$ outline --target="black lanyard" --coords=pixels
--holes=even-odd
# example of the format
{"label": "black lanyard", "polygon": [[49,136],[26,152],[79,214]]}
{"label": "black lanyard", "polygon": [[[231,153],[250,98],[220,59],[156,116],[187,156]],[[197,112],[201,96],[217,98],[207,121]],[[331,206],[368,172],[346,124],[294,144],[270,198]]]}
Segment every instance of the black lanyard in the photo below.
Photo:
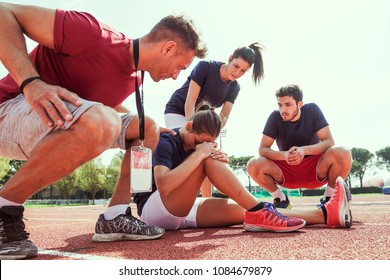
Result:
{"label": "black lanyard", "polygon": [[[141,75],[142,87],[141,92],[138,83],[138,77],[136,76],[135,82],[136,98],[136,102],[139,120],[139,138],[141,142],[142,143],[143,143],[144,137],[145,124],[144,107],[143,89],[144,75],[144,71],[141,71]],[[139,52],[139,39],[134,39],[133,42],[133,52],[135,68],[136,74],[138,70]]]}

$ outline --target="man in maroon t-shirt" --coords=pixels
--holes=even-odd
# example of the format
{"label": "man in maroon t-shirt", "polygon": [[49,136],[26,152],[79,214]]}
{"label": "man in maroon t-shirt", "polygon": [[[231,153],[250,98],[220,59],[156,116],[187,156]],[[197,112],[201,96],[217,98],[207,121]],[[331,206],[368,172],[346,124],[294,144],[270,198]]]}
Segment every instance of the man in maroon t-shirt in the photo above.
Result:
{"label": "man in maroon t-shirt", "polygon": [[[199,34],[191,22],[182,16],[168,16],[155,25],[149,33],[137,40],[130,38],[102,23],[89,14],[84,13],[2,3],[0,7],[0,60],[10,73],[0,81],[0,156],[27,161],[22,168],[0,189],[0,258],[13,259],[29,258],[37,255],[37,248],[28,238],[28,234],[24,229],[22,204],[37,191],[67,175],[81,165],[91,160],[109,148],[120,148],[126,150],[119,178],[108,208],[98,219],[93,240],[97,242],[124,240],[154,239],[164,234],[164,229],[146,225],[132,216],[128,206],[131,196],[129,189],[130,182],[129,153],[131,147],[139,144],[139,118],[129,113],[119,116],[118,112],[127,112],[121,104],[135,89],[136,70],[147,71],[155,82],[168,78],[176,79],[180,71],[188,67],[195,56],[203,59],[207,48],[202,44]],[[152,119],[145,118],[145,146],[154,149],[157,144],[160,129]],[[38,43],[37,47],[28,55],[23,33]],[[134,62],[139,52],[138,67]]]}

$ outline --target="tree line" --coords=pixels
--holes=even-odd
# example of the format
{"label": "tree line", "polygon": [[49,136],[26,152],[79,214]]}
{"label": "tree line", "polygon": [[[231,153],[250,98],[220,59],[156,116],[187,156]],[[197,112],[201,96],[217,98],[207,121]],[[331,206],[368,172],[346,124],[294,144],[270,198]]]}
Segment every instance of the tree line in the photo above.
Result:
{"label": "tree line", "polygon": [[[47,187],[56,189],[61,195],[61,199],[70,199],[76,192],[81,191],[86,194],[86,196],[94,201],[98,193],[105,193],[107,197],[111,196],[113,192],[119,174],[121,162],[123,157],[123,152],[118,152],[111,160],[110,164],[107,166],[103,164],[101,158],[97,158],[81,166],[65,177],[49,186]],[[23,161],[0,158],[0,185],[2,186],[24,163]],[[31,198],[40,198],[43,190],[40,191]]]}
{"label": "tree line", "polygon": [[[119,151],[111,160],[110,164],[107,166],[103,164],[101,158],[97,158],[79,167],[73,172],[50,186],[58,191],[64,199],[69,199],[76,191],[81,191],[87,194],[89,199],[95,200],[97,194],[103,192],[109,197],[112,195],[120,170],[121,163],[124,153]],[[353,159],[351,171],[346,181],[350,187],[352,178],[359,178],[360,187],[363,187],[363,179],[368,168],[375,166],[380,167],[386,167],[390,172],[390,145],[375,152],[375,154],[364,148],[352,148],[350,151]],[[4,185],[11,176],[23,165],[24,161],[11,160],[0,158],[0,186]],[[251,156],[234,157],[234,155],[229,157],[229,164],[233,170],[239,173],[243,173],[247,176],[249,184],[249,191],[252,191],[251,181],[246,166]],[[39,192],[34,197],[39,197]]]}

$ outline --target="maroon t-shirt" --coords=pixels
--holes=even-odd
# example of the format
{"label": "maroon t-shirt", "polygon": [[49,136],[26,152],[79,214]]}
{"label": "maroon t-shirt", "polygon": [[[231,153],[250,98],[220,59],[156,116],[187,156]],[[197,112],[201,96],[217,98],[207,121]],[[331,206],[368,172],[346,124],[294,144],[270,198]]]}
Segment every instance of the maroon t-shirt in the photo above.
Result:
{"label": "maroon t-shirt", "polygon": [[[39,45],[29,54],[39,74],[46,83],[61,86],[77,94],[84,99],[99,102],[114,108],[121,104],[127,97],[135,91],[135,72],[131,69],[129,48],[132,40],[121,33],[100,22],[88,13],[71,11],[57,10],[54,25],[54,49],[49,48]],[[19,94],[19,87],[9,74],[0,81],[0,103],[13,98]]]}

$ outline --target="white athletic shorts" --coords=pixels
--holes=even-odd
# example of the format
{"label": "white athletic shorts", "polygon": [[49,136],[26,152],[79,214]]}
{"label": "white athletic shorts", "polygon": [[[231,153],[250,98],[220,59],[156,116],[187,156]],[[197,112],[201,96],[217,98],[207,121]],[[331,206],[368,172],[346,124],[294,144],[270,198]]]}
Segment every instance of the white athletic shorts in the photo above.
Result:
{"label": "white athletic shorts", "polygon": [[142,210],[141,220],[147,224],[151,225],[155,225],[163,228],[167,230],[173,230],[187,228],[197,228],[196,216],[198,207],[200,203],[205,198],[196,198],[194,204],[189,213],[186,217],[177,217],[168,212],[163,203],[161,199],[159,191],[157,190],[151,195],[145,204]]}
{"label": "white athletic shorts", "polygon": [[176,128],[180,128],[185,126],[186,122],[185,116],[178,114],[170,113],[168,113],[164,115],[166,128],[172,129]]}

